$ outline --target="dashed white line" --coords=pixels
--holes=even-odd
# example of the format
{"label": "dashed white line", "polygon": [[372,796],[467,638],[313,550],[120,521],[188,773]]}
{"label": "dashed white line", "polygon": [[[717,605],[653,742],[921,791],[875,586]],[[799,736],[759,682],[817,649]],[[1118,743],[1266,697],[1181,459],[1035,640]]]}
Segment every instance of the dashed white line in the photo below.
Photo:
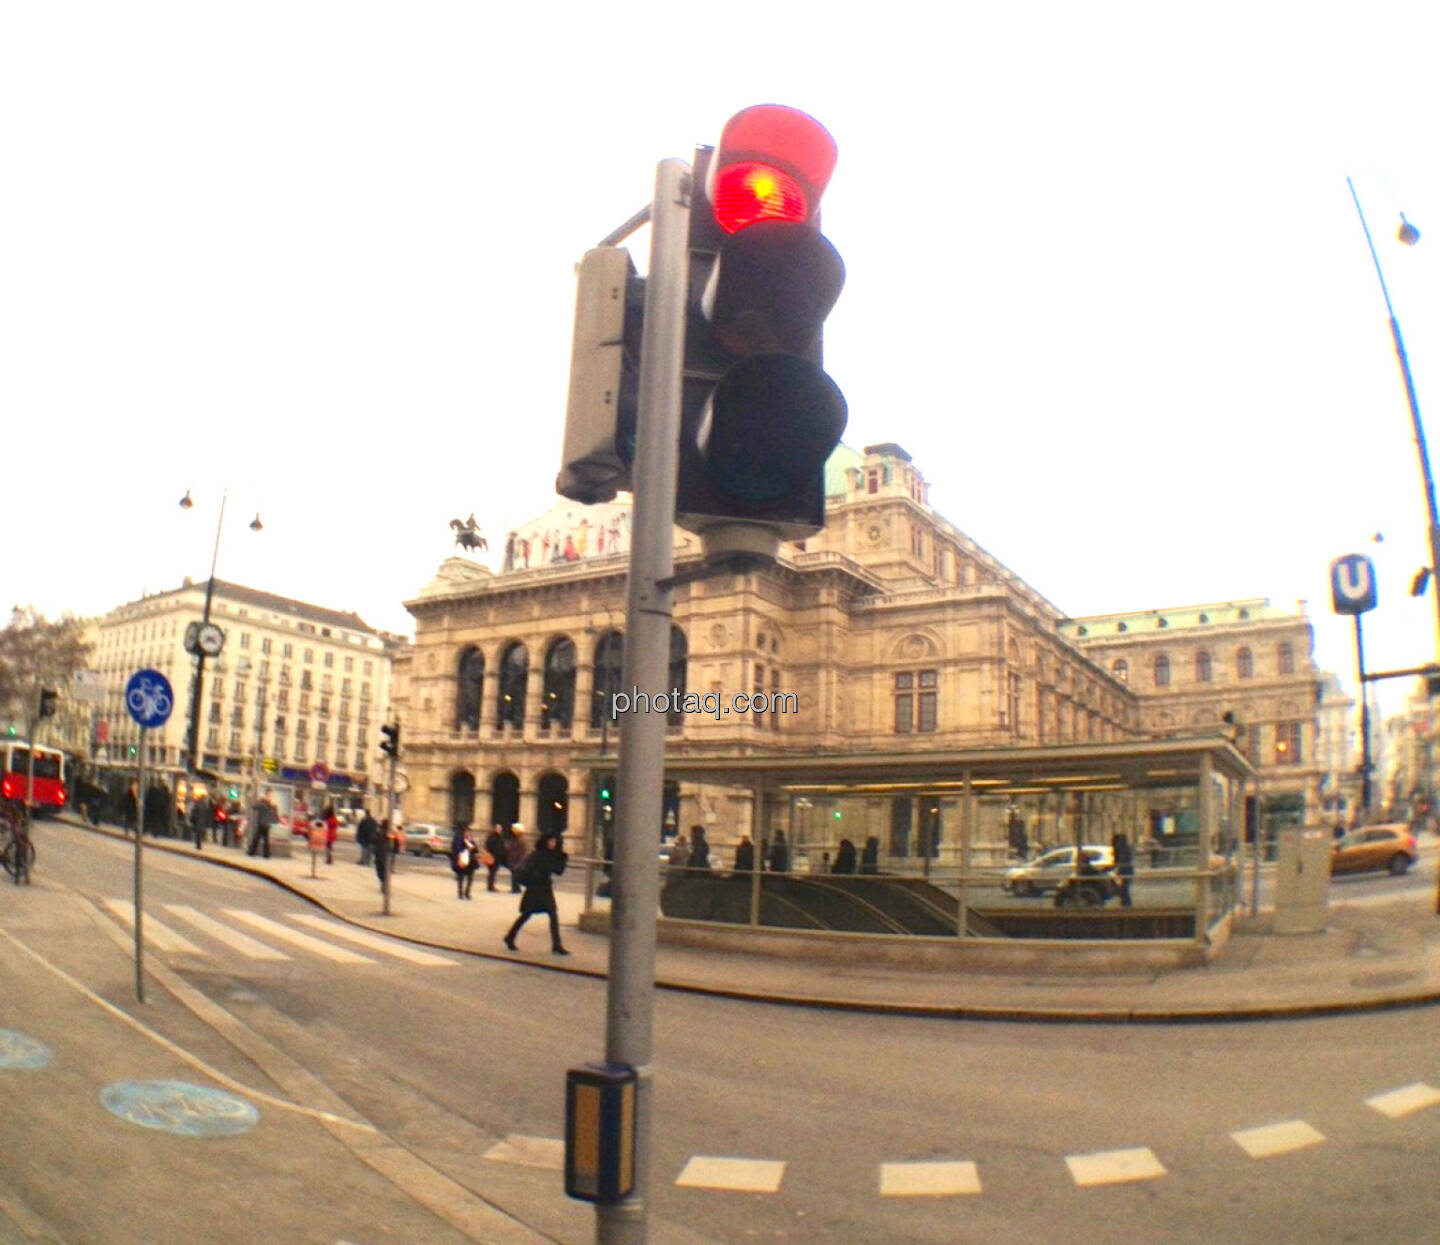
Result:
{"label": "dashed white line", "polygon": [[561,1139],[512,1134],[493,1145],[482,1155],[487,1160],[504,1162],[516,1165],[555,1171],[564,1171],[565,1142]]}
{"label": "dashed white line", "polygon": [[783,1178],[787,1163],[779,1161],[727,1157],[693,1156],[675,1181],[675,1186],[682,1187],[755,1193],[777,1193]]}
{"label": "dashed white line", "polygon": [[879,1195],[889,1197],[926,1196],[934,1197],[976,1195],[982,1192],[977,1164],[970,1161],[911,1161],[880,1163]]}
{"label": "dashed white line", "polygon": [[1293,1120],[1276,1124],[1235,1131],[1230,1134],[1233,1140],[1253,1158],[1270,1157],[1309,1147],[1325,1141],[1325,1136],[1304,1120]]}
{"label": "dashed white line", "polygon": [[1373,1109],[1393,1119],[1440,1103],[1440,1090],[1425,1083],[1416,1083],[1365,1099],[1365,1103]]}
{"label": "dashed white line", "polygon": [[1157,1178],[1168,1174],[1152,1150],[1147,1147],[1137,1148],[1100,1152],[1084,1155],[1067,1156],[1065,1160],[1076,1185],[1081,1187],[1138,1181]]}

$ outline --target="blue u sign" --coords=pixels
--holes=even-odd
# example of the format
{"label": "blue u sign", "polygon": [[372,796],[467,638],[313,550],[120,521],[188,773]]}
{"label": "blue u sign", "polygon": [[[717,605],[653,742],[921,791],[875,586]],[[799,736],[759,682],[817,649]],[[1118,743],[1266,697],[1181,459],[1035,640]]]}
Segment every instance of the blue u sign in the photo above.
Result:
{"label": "blue u sign", "polygon": [[1358,615],[1374,609],[1377,603],[1376,583],[1373,564],[1368,557],[1358,554],[1349,554],[1333,560],[1330,567],[1333,611],[1342,615]]}
{"label": "blue u sign", "polygon": [[153,728],[163,725],[170,717],[173,707],[173,695],[171,687],[165,676],[158,671],[146,669],[138,671],[131,677],[126,686],[126,707],[133,720],[143,728]]}

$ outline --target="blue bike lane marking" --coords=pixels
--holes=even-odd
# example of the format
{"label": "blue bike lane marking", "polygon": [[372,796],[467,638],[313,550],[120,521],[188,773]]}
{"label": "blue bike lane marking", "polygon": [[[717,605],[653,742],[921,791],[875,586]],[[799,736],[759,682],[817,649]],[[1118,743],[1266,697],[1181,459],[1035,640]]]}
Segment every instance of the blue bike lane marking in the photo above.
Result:
{"label": "blue bike lane marking", "polygon": [[0,1028],[0,1069],[31,1070],[47,1067],[52,1061],[53,1055],[49,1048],[39,1040],[14,1030]]}
{"label": "blue bike lane marking", "polygon": [[118,1118],[143,1127],[185,1136],[204,1137],[233,1136],[251,1131],[259,1123],[259,1110],[250,1103],[230,1094],[179,1081],[117,1081],[103,1088],[99,1096],[103,1106]]}

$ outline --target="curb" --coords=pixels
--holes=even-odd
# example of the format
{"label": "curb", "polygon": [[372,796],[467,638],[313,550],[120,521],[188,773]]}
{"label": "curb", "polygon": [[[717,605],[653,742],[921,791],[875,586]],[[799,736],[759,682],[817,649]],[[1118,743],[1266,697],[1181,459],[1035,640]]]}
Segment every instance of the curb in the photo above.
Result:
{"label": "curb", "polygon": [[[1361,1000],[1318,998],[1298,1002],[1246,1005],[1197,1005],[1189,1007],[1032,1007],[912,1003],[841,998],[833,996],[772,993],[656,975],[656,989],[744,1002],[843,1012],[934,1019],[1047,1024],[1195,1024],[1312,1018],[1440,1006],[1440,988]],[[426,948],[549,972],[601,980],[608,978],[607,970],[521,958],[398,931],[336,911],[318,896],[259,867],[237,860],[187,850],[177,841],[151,839],[146,845],[178,856],[224,867],[268,882],[346,924]],[[132,841],[129,832],[77,821],[65,814],[55,818],[61,823],[122,842]]]}

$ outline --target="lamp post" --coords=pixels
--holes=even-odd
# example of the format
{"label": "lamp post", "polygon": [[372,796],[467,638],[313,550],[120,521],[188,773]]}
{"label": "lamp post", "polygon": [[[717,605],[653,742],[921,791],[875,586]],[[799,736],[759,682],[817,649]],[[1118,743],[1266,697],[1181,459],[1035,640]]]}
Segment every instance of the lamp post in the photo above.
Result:
{"label": "lamp post", "polygon": [[[200,708],[203,695],[203,680],[207,648],[202,644],[196,647],[196,664],[190,704],[189,722],[185,753],[185,765],[187,780],[187,806],[191,793],[189,787],[193,784],[197,763]],[[201,629],[202,633],[209,627],[215,584],[215,573],[228,493],[228,487],[222,493],[211,565],[202,612]],[[191,510],[194,504],[188,489],[178,504],[182,510]],[[258,511],[249,526],[252,531],[264,530]]]}
{"label": "lamp post", "polygon": [[[1361,222],[1386,305],[1393,345],[1404,383],[1427,506],[1429,565],[1416,578],[1414,592],[1423,592],[1426,580],[1440,569],[1440,516],[1437,512],[1436,491],[1429,458],[1427,444],[1414,384],[1402,335],[1369,229],[1352,180],[1347,177],[1347,182]],[[1402,215],[1396,238],[1406,245],[1414,246],[1419,240],[1421,232]],[[1440,654],[1440,584],[1435,591],[1437,654]]]}

